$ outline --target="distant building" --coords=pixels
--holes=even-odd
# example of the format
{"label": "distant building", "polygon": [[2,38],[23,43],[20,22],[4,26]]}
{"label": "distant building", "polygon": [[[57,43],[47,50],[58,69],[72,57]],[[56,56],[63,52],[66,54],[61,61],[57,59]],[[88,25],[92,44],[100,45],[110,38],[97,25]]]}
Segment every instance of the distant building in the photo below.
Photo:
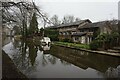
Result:
{"label": "distant building", "polygon": [[68,39],[74,42],[76,41],[72,38],[74,33],[78,33],[79,32],[78,27],[84,25],[89,24],[87,23],[91,23],[91,21],[87,19],[88,20],[83,20],[71,23],[66,24],[62,24],[58,26],[57,25],[57,29],[59,32],[59,40]]}
{"label": "distant building", "polygon": [[103,21],[99,22],[91,23],[81,26],[78,27],[79,31],[81,32],[77,34],[74,35],[77,35],[77,39],[79,36],[80,41],[79,42],[81,43],[88,44],[96,38],[99,34],[104,33],[109,33],[107,34],[111,33],[112,30],[117,30],[118,28],[118,21],[116,20],[113,20],[109,21]]}
{"label": "distant building", "polygon": [[104,33],[109,33],[107,34],[111,33],[112,30],[117,30],[118,28],[118,20],[104,21],[92,23],[89,19],[85,20],[82,20],[80,21],[67,24],[62,24],[58,26],[53,26],[49,28],[54,29],[55,29],[59,31],[59,40],[69,39],[70,40],[73,42],[77,43],[88,44],[96,38],[99,34]]}

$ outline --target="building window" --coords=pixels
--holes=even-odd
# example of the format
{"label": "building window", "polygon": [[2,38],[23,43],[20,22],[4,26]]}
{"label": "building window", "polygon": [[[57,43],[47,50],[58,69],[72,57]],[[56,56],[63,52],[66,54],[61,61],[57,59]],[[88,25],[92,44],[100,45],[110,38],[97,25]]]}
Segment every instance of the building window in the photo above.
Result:
{"label": "building window", "polygon": [[79,37],[75,37],[76,42],[78,39],[79,41]]}
{"label": "building window", "polygon": [[71,35],[71,32],[68,33]]}
{"label": "building window", "polygon": [[80,29],[80,32],[84,32],[83,28],[81,31]]}
{"label": "building window", "polygon": [[65,31],[64,33],[63,31],[63,35],[66,35]]}
{"label": "building window", "polygon": [[75,32],[71,32],[71,34],[77,33]]}
{"label": "building window", "polygon": [[66,35],[69,35],[69,32],[66,32]]}
{"label": "building window", "polygon": [[59,35],[62,35],[62,32],[59,32]]}

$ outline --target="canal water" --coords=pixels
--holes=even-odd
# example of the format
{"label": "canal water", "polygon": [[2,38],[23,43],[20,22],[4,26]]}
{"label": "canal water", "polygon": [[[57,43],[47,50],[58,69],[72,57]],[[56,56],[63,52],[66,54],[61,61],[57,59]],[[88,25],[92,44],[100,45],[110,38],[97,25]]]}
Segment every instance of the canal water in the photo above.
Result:
{"label": "canal water", "polygon": [[93,53],[90,53],[78,50],[56,46],[52,45],[52,46],[45,45],[47,46],[42,46],[38,43],[33,40],[18,40],[7,38],[3,41],[4,47],[3,45],[3,49],[9,56],[13,61],[19,70],[24,73],[27,77],[32,78],[116,78],[120,77],[120,59],[119,57],[115,57],[104,55],[97,54]]}

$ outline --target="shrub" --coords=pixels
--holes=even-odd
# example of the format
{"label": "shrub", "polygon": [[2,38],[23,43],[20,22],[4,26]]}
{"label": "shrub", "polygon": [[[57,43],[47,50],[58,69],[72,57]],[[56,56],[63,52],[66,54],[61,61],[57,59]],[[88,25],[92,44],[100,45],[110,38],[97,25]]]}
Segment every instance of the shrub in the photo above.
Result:
{"label": "shrub", "polygon": [[66,38],[62,40],[64,41],[62,42],[71,42],[71,40]]}
{"label": "shrub", "polygon": [[49,38],[53,41],[58,41],[59,39],[58,38],[59,32],[57,30],[49,29],[45,29],[44,32],[44,36],[51,37]]}
{"label": "shrub", "polygon": [[[117,40],[119,36],[118,32],[112,32],[111,34],[105,33],[101,33],[103,34],[98,35],[96,39],[99,45],[99,47],[101,47],[106,50],[113,47],[117,45],[118,41],[119,40]],[[92,43],[91,44],[92,46]]]}
{"label": "shrub", "polygon": [[97,40],[95,40],[89,44],[91,50],[98,50],[96,49],[101,48],[102,44],[102,42]]}

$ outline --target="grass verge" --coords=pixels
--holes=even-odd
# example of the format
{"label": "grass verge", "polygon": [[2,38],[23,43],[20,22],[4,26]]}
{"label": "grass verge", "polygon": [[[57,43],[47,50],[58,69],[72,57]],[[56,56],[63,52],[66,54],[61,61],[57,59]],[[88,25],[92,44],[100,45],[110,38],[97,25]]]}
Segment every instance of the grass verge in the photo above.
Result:
{"label": "grass verge", "polygon": [[89,45],[87,44],[81,44],[75,43],[63,42],[56,42],[53,44],[57,45],[61,45],[69,47],[81,48],[86,49],[90,49]]}

